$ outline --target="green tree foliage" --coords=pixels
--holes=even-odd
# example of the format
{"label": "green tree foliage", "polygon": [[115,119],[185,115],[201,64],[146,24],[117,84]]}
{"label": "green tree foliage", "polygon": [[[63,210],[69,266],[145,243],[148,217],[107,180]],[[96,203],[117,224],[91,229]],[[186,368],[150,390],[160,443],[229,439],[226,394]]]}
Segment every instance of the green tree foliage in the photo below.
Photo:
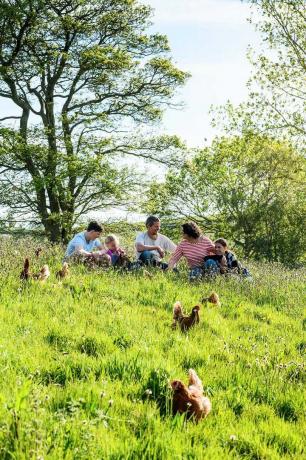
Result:
{"label": "green tree foliage", "polygon": [[238,131],[251,129],[274,136],[283,136],[293,139],[300,145],[305,143],[306,127],[305,120],[306,98],[306,7],[305,0],[244,0],[251,4],[253,13],[250,19],[262,36],[262,43],[261,50],[256,53],[250,49],[248,55],[254,69],[253,74],[248,84],[249,88],[249,96],[248,101],[235,108],[231,103],[215,112],[214,124],[220,123],[220,119],[226,120],[225,125],[228,131],[238,128]]}
{"label": "green tree foliage", "polygon": [[126,155],[169,163],[180,144],[176,137],[164,136],[150,140],[135,136],[138,125],[159,120],[165,107],[169,105],[176,88],[185,82],[187,75],[171,63],[167,38],[159,34],[149,34],[145,32],[150,23],[151,9],[135,0],[69,0],[65,1],[19,0],[0,0],[0,97],[10,100],[18,108],[19,116],[9,114],[1,120],[4,124],[18,119],[18,129],[2,124],[0,135],[0,204],[14,210],[16,216],[30,213],[43,225],[51,240],[66,239],[76,219],[87,212],[124,202],[137,181],[127,168],[118,168],[118,160]]}
{"label": "green tree foliage", "polygon": [[179,171],[171,170],[162,184],[153,183],[149,192],[149,198],[145,206],[147,211],[157,213],[173,219],[189,218],[195,220],[205,228],[220,236],[224,236],[241,248],[245,256],[285,262],[295,262],[304,258],[306,243],[304,228],[306,215],[305,194],[304,186],[306,176],[305,159],[288,144],[263,136],[249,134],[243,137],[223,138],[215,140],[210,147],[198,152],[191,160],[186,161]]}

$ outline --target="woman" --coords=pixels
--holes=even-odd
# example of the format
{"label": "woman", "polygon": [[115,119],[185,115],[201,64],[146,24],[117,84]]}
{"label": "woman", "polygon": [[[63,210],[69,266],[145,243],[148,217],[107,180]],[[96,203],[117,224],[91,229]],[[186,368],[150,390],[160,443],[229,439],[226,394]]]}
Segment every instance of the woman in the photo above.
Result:
{"label": "woman", "polygon": [[215,253],[215,247],[212,241],[208,238],[201,234],[200,228],[193,222],[189,222],[182,225],[183,239],[179,244],[169,260],[169,269],[173,268],[178,261],[183,257],[186,258],[188,265],[191,270],[189,275],[191,280],[201,276],[204,268],[204,259],[207,255]]}

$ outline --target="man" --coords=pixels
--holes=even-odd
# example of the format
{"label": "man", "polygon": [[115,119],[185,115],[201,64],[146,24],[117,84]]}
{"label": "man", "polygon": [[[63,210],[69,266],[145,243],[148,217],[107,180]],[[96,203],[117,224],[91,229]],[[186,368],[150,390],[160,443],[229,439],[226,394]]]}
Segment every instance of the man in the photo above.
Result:
{"label": "man", "polygon": [[149,216],[146,221],[146,225],[147,231],[139,234],[136,239],[135,245],[138,259],[145,264],[148,265],[160,266],[163,270],[168,268],[168,264],[160,261],[164,258],[166,251],[172,253],[176,249],[176,245],[167,237],[159,233],[160,227],[160,219],[154,216]]}
{"label": "man", "polygon": [[104,250],[104,247],[98,239],[102,232],[102,227],[96,222],[93,221],[89,223],[86,231],[81,232],[75,235],[72,240],[68,244],[64,259],[66,261],[72,257],[79,257],[83,259],[91,259],[94,255],[93,250],[96,248],[100,250]]}

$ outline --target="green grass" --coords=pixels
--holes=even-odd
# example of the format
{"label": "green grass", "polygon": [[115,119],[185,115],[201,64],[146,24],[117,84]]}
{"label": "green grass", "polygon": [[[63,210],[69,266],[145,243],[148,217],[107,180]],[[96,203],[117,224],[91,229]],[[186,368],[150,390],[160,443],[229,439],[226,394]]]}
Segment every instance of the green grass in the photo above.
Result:
{"label": "green grass", "polygon": [[[34,243],[30,240],[12,245],[12,240],[2,240],[0,247],[0,355],[1,373],[0,406],[0,459],[207,459],[301,459],[306,458],[303,436],[305,432],[305,366],[303,362],[306,346],[305,332],[306,321],[303,317],[303,271],[288,271],[276,265],[255,265],[251,267],[254,274],[254,282],[221,279],[208,283],[188,284],[185,272],[180,275],[156,273],[153,280],[137,275],[123,275],[113,272],[88,272],[84,267],[72,267],[70,279],[60,284],[53,275],[60,265],[61,250],[55,247],[47,247],[39,261],[30,258],[35,267],[48,263],[53,274],[45,284],[20,282],[19,275],[24,255],[33,255]],[[208,418],[197,425],[171,415],[171,403],[167,380],[177,378],[186,380],[190,366],[198,372],[214,408]],[[188,310],[214,288],[221,297],[222,307],[202,306],[200,324],[187,335],[171,330],[173,302],[179,299]]]}

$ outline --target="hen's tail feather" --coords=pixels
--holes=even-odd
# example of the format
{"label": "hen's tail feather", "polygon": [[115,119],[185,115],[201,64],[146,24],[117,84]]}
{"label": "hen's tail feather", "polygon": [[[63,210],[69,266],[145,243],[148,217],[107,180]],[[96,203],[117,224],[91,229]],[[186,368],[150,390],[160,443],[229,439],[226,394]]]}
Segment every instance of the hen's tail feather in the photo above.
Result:
{"label": "hen's tail feather", "polygon": [[29,268],[29,260],[27,257],[24,262],[24,272],[28,272]]}
{"label": "hen's tail feather", "polygon": [[173,308],[173,317],[174,319],[178,319],[182,317],[183,315],[182,307],[180,302],[178,301],[174,303]]}
{"label": "hen's tail feather", "polygon": [[203,390],[203,386],[202,382],[196,373],[193,369],[189,369],[189,386],[195,385],[193,386],[197,387],[199,390]]}

